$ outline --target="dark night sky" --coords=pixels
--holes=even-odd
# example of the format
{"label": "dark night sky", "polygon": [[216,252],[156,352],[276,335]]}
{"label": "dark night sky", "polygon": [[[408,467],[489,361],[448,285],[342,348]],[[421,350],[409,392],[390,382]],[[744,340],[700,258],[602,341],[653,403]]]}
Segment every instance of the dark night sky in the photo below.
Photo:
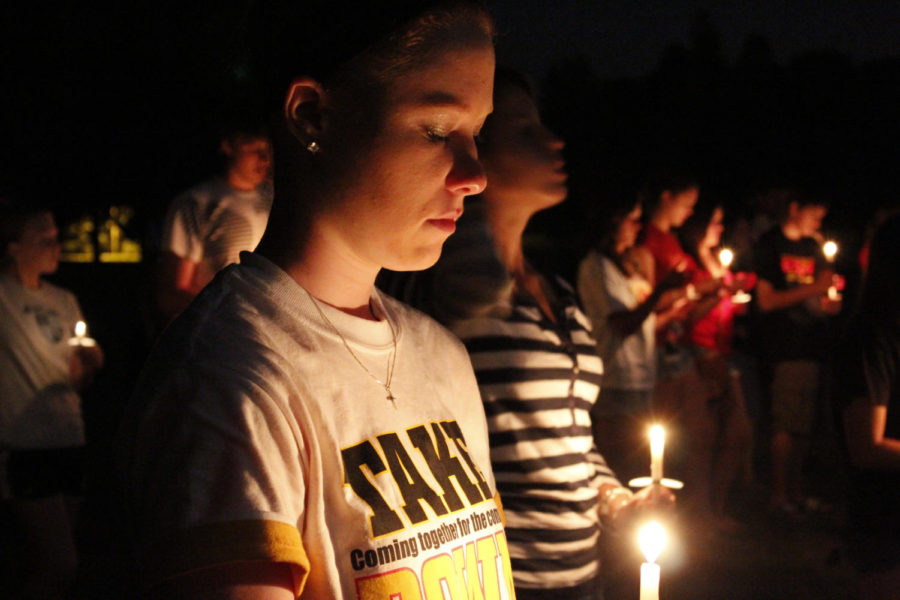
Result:
{"label": "dark night sky", "polygon": [[[209,138],[215,122],[216,86],[233,74],[234,34],[244,1],[220,2],[213,13],[199,0],[172,3],[141,1],[116,4],[69,4],[6,2],[0,9],[0,103],[0,127],[5,139],[0,152],[0,187],[11,179],[28,188],[43,189],[60,203],[157,202],[208,171],[215,159]],[[800,53],[828,48],[858,63],[883,57],[900,57],[900,2],[794,0],[780,3],[724,1],[646,0],[585,1],[495,0],[490,2],[498,28],[498,52],[501,61],[531,73],[538,82],[556,60],[586,53],[596,73],[603,79],[640,78],[653,71],[669,42],[688,40],[699,9],[706,8],[712,28],[718,33],[726,61],[733,61],[748,34],[759,34],[768,38],[775,60],[783,64]]]}
{"label": "dark night sky", "polygon": [[900,3],[887,0],[834,0],[827,2],[815,0],[792,0],[777,3],[741,0],[620,0],[600,1],[493,0],[492,5],[500,34],[500,57],[539,76],[554,59],[580,53],[590,56],[597,74],[604,78],[641,76],[653,69],[667,44],[673,41],[686,41],[699,10],[708,11],[713,27],[720,33],[725,59],[734,60],[748,34],[762,35],[770,41],[776,61],[784,62],[801,53],[828,49],[860,61],[900,55]]}

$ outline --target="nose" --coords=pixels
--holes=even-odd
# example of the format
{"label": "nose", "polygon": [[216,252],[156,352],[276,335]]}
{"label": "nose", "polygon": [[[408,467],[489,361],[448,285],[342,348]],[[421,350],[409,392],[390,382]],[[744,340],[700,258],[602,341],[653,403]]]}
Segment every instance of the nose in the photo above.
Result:
{"label": "nose", "polygon": [[487,180],[484,169],[477,157],[477,150],[473,141],[457,148],[454,153],[452,167],[446,178],[445,185],[447,189],[456,194],[466,196],[480,194],[487,187]]}
{"label": "nose", "polygon": [[544,125],[544,130],[547,141],[548,146],[552,149],[556,151],[562,151],[565,146],[565,142],[553,132]]}

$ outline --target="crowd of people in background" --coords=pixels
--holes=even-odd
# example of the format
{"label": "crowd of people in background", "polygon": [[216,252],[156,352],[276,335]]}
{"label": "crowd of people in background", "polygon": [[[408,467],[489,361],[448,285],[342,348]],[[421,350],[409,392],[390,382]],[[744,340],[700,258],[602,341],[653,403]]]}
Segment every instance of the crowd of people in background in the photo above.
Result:
{"label": "crowd of people in background", "polygon": [[[229,127],[219,140],[225,171],[174,198],[165,219],[155,277],[154,348],[122,424],[118,448],[123,527],[134,551],[127,564],[154,597],[340,597],[464,585],[460,555],[428,572],[424,542],[414,553],[397,542],[420,527],[447,527],[449,516],[503,515],[484,530],[495,558],[481,576],[521,598],[603,598],[603,555],[616,553],[612,531],[647,513],[679,515],[710,535],[740,535],[744,527],[733,500],[760,482],[768,485],[767,510],[775,524],[834,509],[804,482],[804,467],[822,414],[836,416],[822,431],[838,436],[849,480],[846,550],[860,574],[861,598],[890,598],[900,586],[900,243],[900,213],[882,210],[861,256],[861,294],[851,294],[822,245],[827,202],[798,186],[782,186],[764,193],[774,206],[771,228],[735,251],[745,253],[737,270],[724,205],[705,199],[701,180],[670,165],[651,168],[641,182],[598,205],[572,282],[533,266],[525,232],[533,216],[566,200],[565,143],[542,123],[533,85],[520,73],[494,66],[491,19],[478,5],[462,0],[372,12],[365,26],[308,8],[295,55],[283,51],[285,22],[299,24],[300,13],[266,15],[262,55],[272,69],[274,125]],[[79,564],[75,531],[86,442],[78,394],[104,366],[99,344],[85,344],[78,300],[42,277],[57,270],[60,243],[53,215],[22,198],[4,198],[0,225],[0,491],[24,544],[21,598],[65,598]],[[667,466],[686,483],[682,493],[651,486],[633,494],[627,481],[648,474],[647,426],[665,423],[674,451]],[[340,33],[334,54],[310,52],[311,43]],[[443,535],[460,542],[477,538],[461,526]],[[406,580],[393,572],[401,566],[421,573]]]}

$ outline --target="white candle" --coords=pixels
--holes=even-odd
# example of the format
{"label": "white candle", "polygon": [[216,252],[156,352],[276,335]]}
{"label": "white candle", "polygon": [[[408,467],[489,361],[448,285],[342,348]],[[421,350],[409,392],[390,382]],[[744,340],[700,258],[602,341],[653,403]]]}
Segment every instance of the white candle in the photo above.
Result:
{"label": "white candle", "polygon": [[729,268],[732,263],[734,259],[734,253],[731,249],[727,248],[722,248],[718,255],[719,260],[721,264],[725,269]]}
{"label": "white candle", "polygon": [[658,522],[652,521],[640,529],[639,536],[639,544],[646,561],[641,566],[640,593],[640,600],[659,600],[660,566],[655,563],[665,544],[666,538],[665,531]]}
{"label": "white candle", "polygon": [[660,483],[663,477],[663,456],[665,440],[665,432],[662,426],[655,425],[650,428],[651,473],[651,478],[654,483]]}
{"label": "white candle", "polygon": [[[825,256],[828,263],[833,263],[838,250],[837,244],[832,240],[828,240],[823,245],[823,253]],[[828,290],[827,295],[830,300],[836,301],[841,299],[841,295],[835,286],[831,285]]]}
{"label": "white candle", "polygon": [[92,347],[96,345],[96,341],[93,339],[86,336],[87,330],[86,323],[82,321],[77,321],[74,327],[75,337],[69,338],[68,343],[71,346],[86,347]]}

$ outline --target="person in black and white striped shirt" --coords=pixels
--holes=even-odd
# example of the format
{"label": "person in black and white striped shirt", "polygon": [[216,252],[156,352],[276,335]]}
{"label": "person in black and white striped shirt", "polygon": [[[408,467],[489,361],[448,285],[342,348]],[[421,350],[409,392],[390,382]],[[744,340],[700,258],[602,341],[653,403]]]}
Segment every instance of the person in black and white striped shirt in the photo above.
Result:
{"label": "person in black and white striped shirt", "polygon": [[544,598],[601,599],[599,540],[602,514],[614,520],[638,504],[659,500],[648,492],[634,497],[619,481],[594,446],[589,412],[600,391],[603,367],[590,331],[589,319],[578,308],[572,288],[563,280],[538,273],[525,258],[521,243],[525,226],[535,213],[563,201],[567,193],[562,141],[542,125],[529,84],[520,75],[498,68],[494,92],[494,111],[483,128],[480,156],[488,178],[488,189],[475,200],[469,200],[456,232],[445,244],[441,259],[431,270],[409,277],[391,276],[383,278],[385,288],[443,321],[464,342],[472,360],[488,420],[492,463],[507,522],[506,529],[518,599]]}

